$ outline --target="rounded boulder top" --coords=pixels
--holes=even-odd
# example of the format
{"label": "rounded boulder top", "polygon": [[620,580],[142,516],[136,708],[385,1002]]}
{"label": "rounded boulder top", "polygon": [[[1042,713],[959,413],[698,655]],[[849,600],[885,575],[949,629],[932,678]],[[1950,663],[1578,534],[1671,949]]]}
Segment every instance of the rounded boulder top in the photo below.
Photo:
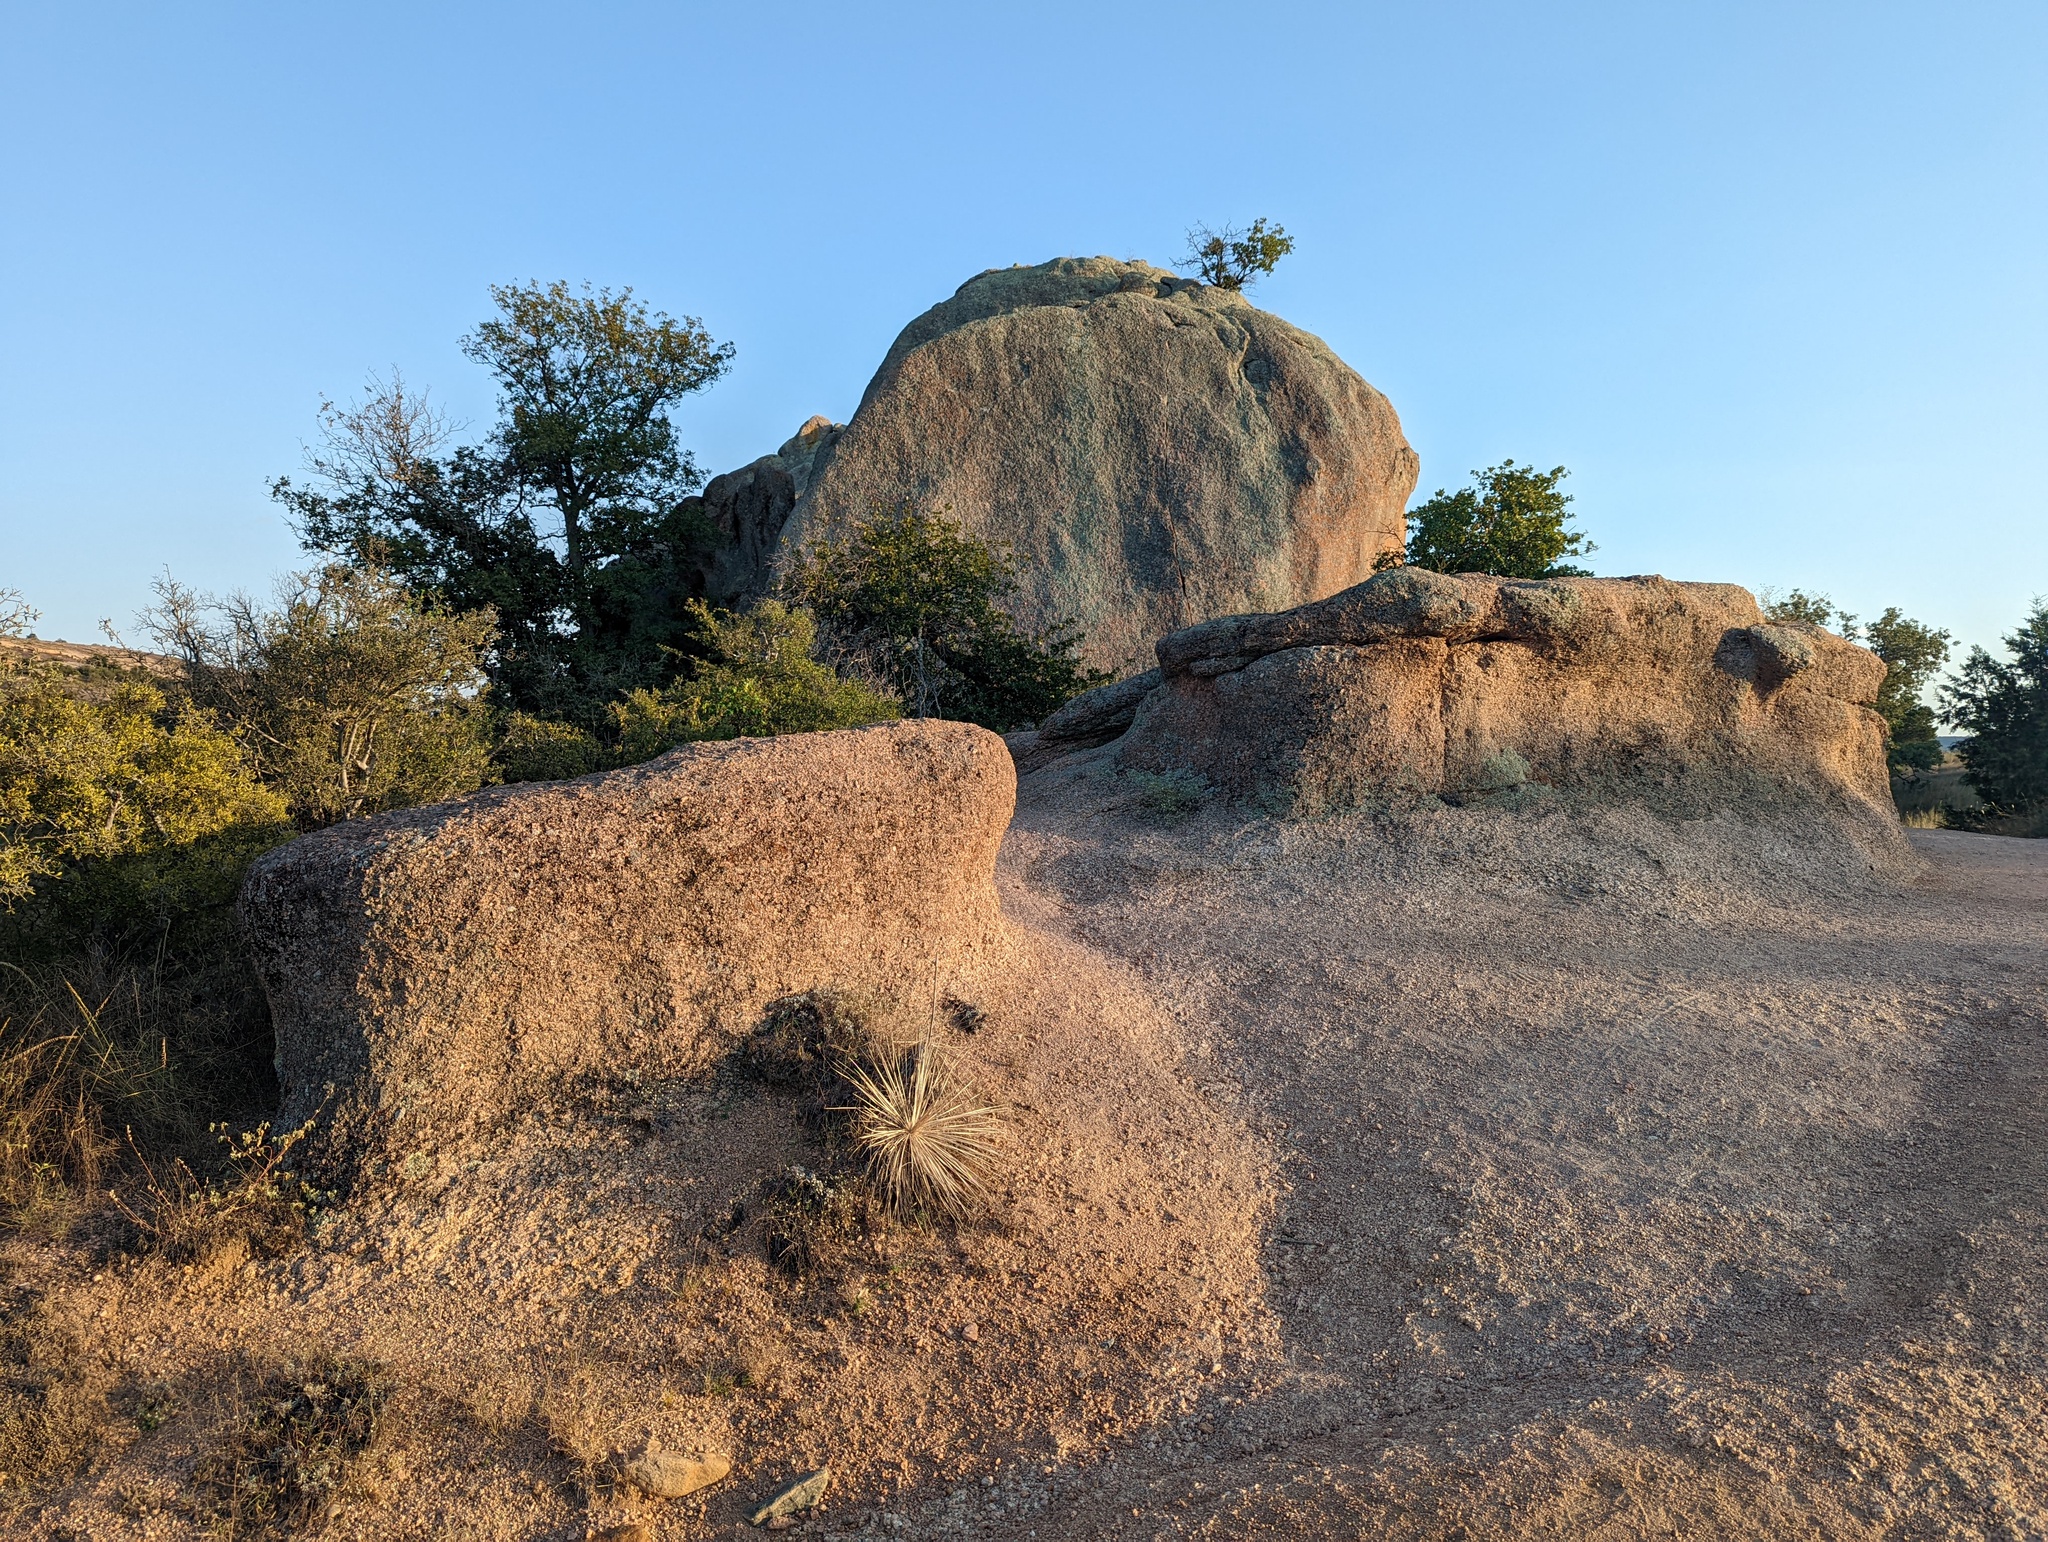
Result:
{"label": "rounded boulder top", "polygon": [[986,271],[907,325],[887,354],[850,422],[825,443],[781,538],[784,555],[906,501],[951,514],[969,534],[1010,548],[1021,580],[1014,605],[1027,628],[1080,630],[1087,662],[1123,674],[1145,666],[1158,636],[1219,615],[1285,609],[1335,593],[1368,577],[1379,554],[1399,549],[1419,465],[1390,403],[1317,338],[1252,305],[1239,293],[1202,284],[1143,263],[1096,256]]}

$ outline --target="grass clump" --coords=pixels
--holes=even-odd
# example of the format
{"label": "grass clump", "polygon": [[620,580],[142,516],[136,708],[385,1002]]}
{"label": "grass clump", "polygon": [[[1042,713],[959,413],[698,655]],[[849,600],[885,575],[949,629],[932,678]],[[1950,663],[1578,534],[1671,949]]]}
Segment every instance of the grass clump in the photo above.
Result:
{"label": "grass clump", "polygon": [[1176,824],[1192,816],[1199,808],[1211,789],[1207,781],[1191,770],[1174,770],[1161,775],[1137,770],[1124,772],[1124,781],[1134,791],[1137,807],[1142,817],[1156,824]]}
{"label": "grass clump", "polygon": [[182,1158],[160,1171],[138,1150],[134,1155],[144,1183],[134,1195],[114,1195],[114,1204],[137,1230],[149,1250],[174,1261],[201,1260],[236,1246],[257,1257],[282,1257],[298,1250],[334,1195],[314,1188],[290,1164],[293,1152],[315,1129],[312,1121],[275,1139],[267,1122],[237,1133],[224,1123],[214,1126],[215,1140],[222,1150],[223,1175],[203,1185]]}
{"label": "grass clump", "polygon": [[227,1536],[252,1539],[302,1537],[342,1488],[354,1463],[376,1440],[390,1389],[378,1369],[361,1361],[326,1358],[308,1363],[237,1375],[217,1442],[200,1461],[193,1476],[204,1499],[201,1517]]}
{"label": "grass clump", "polygon": [[170,1155],[172,1167],[209,1149],[208,1123],[259,1105],[270,1093],[266,1062],[270,1028],[259,990],[242,960],[225,958],[212,967],[154,959],[142,966],[95,949],[61,961],[0,969],[0,1224],[35,1227],[58,1223],[83,1196],[98,1193],[134,1146]]}
{"label": "grass clump", "polygon": [[958,1217],[966,1214],[986,1192],[988,1172],[996,1156],[993,1138],[999,1122],[994,1110],[977,1099],[950,1055],[928,1039],[903,1052],[848,1066],[845,1075],[852,1089],[852,1137],[882,1198],[899,1213],[921,1210]]}

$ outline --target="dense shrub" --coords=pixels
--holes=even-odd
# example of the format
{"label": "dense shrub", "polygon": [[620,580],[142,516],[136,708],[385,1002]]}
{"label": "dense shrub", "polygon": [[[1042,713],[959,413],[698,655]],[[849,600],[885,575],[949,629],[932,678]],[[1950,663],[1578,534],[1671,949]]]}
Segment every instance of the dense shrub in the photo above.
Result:
{"label": "dense shrub", "polygon": [[[258,782],[240,743],[189,702],[173,702],[159,684],[140,674],[105,668],[83,671],[19,658],[0,661],[0,903],[11,909],[34,892],[38,880],[54,881],[79,863],[165,853],[232,830],[270,831],[284,821],[284,803]],[[144,865],[162,882],[177,883],[179,863]]]}
{"label": "dense shrub", "polygon": [[1001,603],[1017,590],[1015,566],[1008,554],[966,535],[948,515],[906,505],[857,524],[844,539],[818,544],[805,553],[784,584],[787,596],[812,610],[839,648],[863,659],[898,692],[909,715],[968,720],[1001,731],[1041,719],[1075,695],[1110,678],[1079,663],[1080,636],[1057,630],[1034,634],[1023,631]]}
{"label": "dense shrub", "polygon": [[18,657],[0,662],[0,852],[8,877],[0,931],[0,1155],[0,1210],[19,1220],[61,1205],[67,1185],[96,1186],[128,1129],[144,1144],[189,1148],[210,1121],[244,1109],[266,1093],[270,1038],[260,992],[238,950],[230,907],[250,859],[291,833],[282,799],[259,783],[240,743],[170,683],[104,665],[75,669]]}
{"label": "dense shrub", "polygon": [[1567,529],[1571,496],[1558,490],[1568,471],[1562,466],[1544,472],[1510,461],[1473,473],[1474,485],[1454,493],[1442,489],[1407,513],[1408,535],[1405,555],[1382,557],[1379,566],[1407,565],[1449,573],[1483,573],[1507,577],[1538,578],[1587,575],[1590,570],[1564,561],[1598,549],[1580,531]]}
{"label": "dense shrub", "polygon": [[901,704],[857,680],[844,678],[816,657],[817,631],[811,616],[771,600],[744,614],[716,612],[697,600],[689,607],[710,658],[697,662],[689,676],[664,689],[638,688],[612,706],[621,763],[638,763],[684,742],[838,729],[899,718]]}
{"label": "dense shrub", "polygon": [[481,659],[496,635],[490,611],[450,613],[423,602],[383,569],[333,566],[285,579],[268,609],[241,595],[210,601],[166,579],[157,586],[159,604],[147,617],[158,643],[185,661],[191,698],[234,730],[265,783],[283,797],[301,828],[444,799],[478,788],[490,775],[491,723]]}
{"label": "dense shrub", "polygon": [[515,711],[505,717],[493,758],[497,780],[508,783],[572,779],[613,765],[615,759],[594,734],[578,725],[544,719]]}

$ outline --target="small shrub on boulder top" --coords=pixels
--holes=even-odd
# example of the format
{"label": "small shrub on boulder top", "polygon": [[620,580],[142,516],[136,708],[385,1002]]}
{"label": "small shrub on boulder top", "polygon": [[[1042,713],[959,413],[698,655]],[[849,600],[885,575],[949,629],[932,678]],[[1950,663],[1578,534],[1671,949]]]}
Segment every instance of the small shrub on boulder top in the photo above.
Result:
{"label": "small shrub on boulder top", "polygon": [[1080,637],[1067,633],[1026,634],[1000,603],[1017,589],[1016,569],[1009,555],[965,534],[949,515],[905,505],[857,524],[843,540],[817,544],[805,553],[784,582],[787,595],[810,609],[840,645],[865,657],[901,695],[904,709],[912,717],[947,717],[1002,731],[1042,719],[1077,694],[1111,678],[1079,663]]}
{"label": "small shrub on boulder top", "polygon": [[744,615],[713,611],[700,600],[689,605],[712,658],[696,664],[688,677],[662,689],[639,688],[611,706],[622,762],[637,764],[681,743],[849,728],[900,718],[901,705],[859,681],[844,678],[815,657],[818,633],[810,615],[769,600]]}
{"label": "small shrub on boulder top", "polygon": [[1238,292],[1273,271],[1279,261],[1293,250],[1295,242],[1280,226],[1260,217],[1245,231],[1226,225],[1220,232],[1201,224],[1188,232],[1188,255],[1175,265],[1193,272],[1203,283]]}
{"label": "small shrub on boulder top", "polygon": [[2020,826],[2030,833],[2038,833],[2048,808],[2048,601],[2037,601],[2024,623],[2003,641],[2012,658],[1999,660],[1980,647],[1972,649],[1960,671],[1941,689],[1943,716],[1970,735],[1956,751],[1966,766],[1965,779],[1985,801],[1982,810],[1949,810],[1950,824],[1975,828]]}
{"label": "small shrub on boulder top", "polygon": [[1476,573],[1504,577],[1537,578],[1588,576],[1590,570],[1563,560],[1597,550],[1581,531],[1566,529],[1572,497],[1557,488],[1568,473],[1562,465],[1545,473],[1509,460],[1473,474],[1475,485],[1454,493],[1442,489],[1406,514],[1409,530],[1405,556],[1387,555],[1378,561],[1382,569],[1403,564],[1448,573]]}

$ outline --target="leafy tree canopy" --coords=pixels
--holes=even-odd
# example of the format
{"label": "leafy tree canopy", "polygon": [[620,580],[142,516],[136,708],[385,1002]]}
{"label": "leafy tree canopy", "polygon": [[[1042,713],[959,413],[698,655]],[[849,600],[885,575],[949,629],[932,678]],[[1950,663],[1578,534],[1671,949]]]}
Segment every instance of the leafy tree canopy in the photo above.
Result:
{"label": "leafy tree canopy", "polygon": [[905,505],[859,523],[841,540],[814,545],[793,568],[784,584],[787,597],[813,611],[840,649],[862,660],[899,693],[910,716],[949,716],[1003,731],[1043,718],[1076,694],[1110,678],[1079,663],[1080,636],[1066,632],[1026,633],[1001,605],[1016,589],[1015,565],[1008,554],[966,535],[948,514]]}
{"label": "leafy tree canopy", "polygon": [[[1567,529],[1571,496],[1558,490],[1568,473],[1562,465],[1546,473],[1510,461],[1473,473],[1474,485],[1454,493],[1441,490],[1409,512],[1405,564],[1448,573],[1484,573],[1507,577],[1538,578],[1588,575],[1590,570],[1562,560],[1598,550],[1580,531]],[[1402,557],[1381,558],[1382,568],[1400,564]]]}
{"label": "leafy tree canopy", "polygon": [[1985,816],[2036,815],[2048,810],[2048,601],[2037,601],[2022,626],[2003,640],[2010,658],[1998,659],[1980,647],[1973,647],[1960,670],[1941,690],[1942,715],[1969,735],[1957,749],[1967,768],[1966,778],[1988,805]]}
{"label": "leafy tree canopy", "polygon": [[716,539],[704,520],[679,506],[703,479],[667,414],[684,397],[714,382],[729,366],[733,348],[713,341],[697,320],[650,312],[628,290],[575,292],[560,283],[494,287],[497,313],[462,341],[466,353],[493,373],[499,387],[499,420],[484,444],[454,446],[455,428],[395,374],[389,383],[374,379],[354,407],[323,406],[323,443],[309,454],[305,486],[283,477],[272,486],[311,551],[387,568],[416,593],[434,595],[453,612],[492,610],[500,631],[487,663],[495,683],[513,708],[598,721],[604,700],[619,689],[657,679],[694,646],[683,604],[695,584],[696,557]]}
{"label": "leafy tree canopy", "polygon": [[1194,273],[1204,284],[1239,292],[1274,270],[1279,260],[1293,251],[1295,242],[1282,228],[1260,217],[1245,231],[1227,225],[1220,232],[1201,224],[1188,232],[1188,252],[1175,266]]}

